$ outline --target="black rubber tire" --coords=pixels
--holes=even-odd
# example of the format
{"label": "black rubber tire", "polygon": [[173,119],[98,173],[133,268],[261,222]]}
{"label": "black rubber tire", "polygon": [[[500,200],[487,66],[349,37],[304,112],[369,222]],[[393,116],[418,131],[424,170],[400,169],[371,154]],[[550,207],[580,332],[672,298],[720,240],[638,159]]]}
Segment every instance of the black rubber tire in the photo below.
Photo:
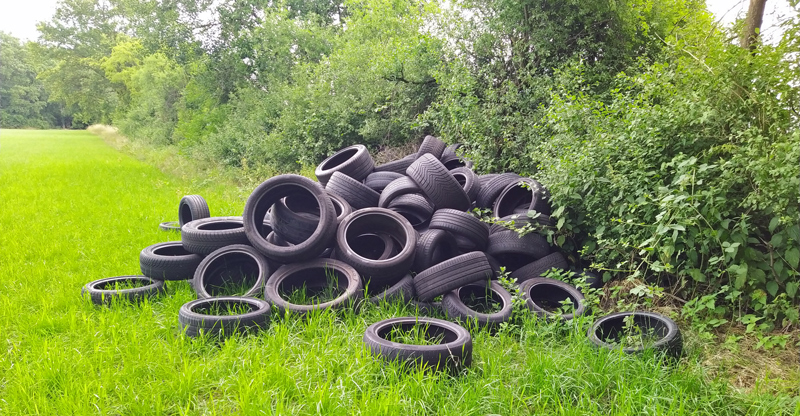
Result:
{"label": "black rubber tire", "polygon": [[207,203],[203,197],[199,195],[187,195],[180,199],[178,216],[179,218],[179,224],[181,227],[187,223],[196,220],[210,217],[210,211]]}
{"label": "black rubber tire", "polygon": [[412,269],[417,272],[420,272],[444,261],[450,259],[460,254],[454,236],[446,231],[438,229],[430,229],[421,234],[417,241],[415,258]]}
{"label": "black rubber tire", "polygon": [[394,172],[380,171],[376,171],[367,176],[364,181],[364,185],[375,191],[379,193],[383,191],[387,185],[396,179],[406,176],[401,173]]}
{"label": "black rubber tire", "polygon": [[[284,265],[277,269],[269,278],[264,289],[264,298],[276,306],[282,315],[288,312],[300,315],[304,315],[312,311],[327,309],[340,309],[351,303],[355,304],[363,295],[363,286],[358,272],[348,264],[334,259],[321,258],[298,263]],[[336,274],[337,287],[343,292],[335,299],[322,303],[304,305],[291,303],[281,296],[285,289],[297,289],[303,287],[314,290],[329,287],[328,277],[332,273]]]}
{"label": "black rubber tire", "polygon": [[[268,179],[255,189],[246,202],[244,214],[245,234],[252,245],[259,251],[270,259],[280,263],[291,263],[305,260],[309,260],[318,256],[330,246],[336,233],[337,224],[335,208],[331,199],[322,187],[317,183],[305,177],[291,174],[285,174]],[[289,247],[283,247],[267,242],[263,222],[263,218],[270,207],[284,197],[295,194],[310,195],[316,200],[320,211],[320,220],[313,234],[303,242]]]}
{"label": "black rubber tire", "polygon": [[478,176],[470,169],[466,167],[459,167],[451,170],[451,173],[466,192],[471,202],[474,202],[480,189],[480,184],[478,180]]}
{"label": "black rubber tire", "polygon": [[380,195],[379,193],[371,189],[362,183],[339,172],[334,172],[326,186],[326,191],[330,194],[336,194],[346,201],[353,208],[357,210],[360,209],[378,206]]}
{"label": "black rubber tire", "polygon": [[[505,288],[496,281],[465,285],[444,295],[442,299],[442,306],[448,318],[463,322],[472,322],[482,328],[495,329],[501,324],[510,320],[512,315],[512,296]],[[486,298],[489,293],[493,302],[499,302],[501,306],[498,311],[490,313],[481,313],[474,310],[467,306],[464,301],[464,297],[471,295]]]}
{"label": "black rubber tire", "polygon": [[481,180],[481,187],[476,198],[476,206],[480,208],[493,208],[496,199],[508,185],[519,182],[522,177],[515,173],[503,173],[486,180]]}
{"label": "black rubber tire", "polygon": [[[399,250],[394,239],[389,235],[385,233],[368,233],[350,238],[349,244],[354,251],[363,257],[374,260],[384,260],[397,254]],[[338,260],[342,260],[335,250],[334,251],[334,257]]]}
{"label": "black rubber tire", "polygon": [[492,271],[484,253],[476,251],[464,254],[442,262],[427,269],[416,275],[414,281],[418,300],[426,302],[457,288],[468,284],[483,280],[490,280],[493,275]]}
{"label": "black rubber tire", "polygon": [[154,244],[143,249],[140,253],[140,267],[142,274],[156,280],[187,280],[192,278],[196,269],[202,260],[202,256],[186,251],[180,241]]}
{"label": "black rubber tire", "polygon": [[412,154],[411,157],[405,157],[405,158],[389,162],[376,166],[374,170],[376,172],[394,172],[399,173],[405,176],[407,168],[413,163],[416,158],[416,154]]}
{"label": "black rubber tire", "polygon": [[[178,320],[185,334],[190,337],[196,337],[202,334],[215,337],[226,337],[239,333],[255,333],[265,329],[269,326],[271,310],[269,303],[263,300],[250,297],[220,297],[218,298],[198,299],[182,305],[178,314]],[[250,307],[250,311],[242,314],[224,315],[210,315],[197,312],[203,309],[221,305],[221,304],[238,305]]]}
{"label": "black rubber tire", "polygon": [[385,301],[387,302],[391,301],[410,302],[415,299],[416,295],[413,278],[409,273],[394,283],[387,285],[377,285],[373,287],[368,286],[365,290],[365,295],[371,303],[378,305]]}
{"label": "black rubber tire", "polygon": [[[559,280],[546,278],[535,278],[524,281],[520,286],[520,290],[529,310],[541,318],[550,319],[561,319],[565,321],[578,317],[584,314],[587,310],[583,294],[576,288],[566,283]],[[571,301],[574,307],[573,313],[559,315],[547,310],[551,308],[559,308],[560,302],[568,299]]]}
{"label": "black rubber tire", "polygon": [[275,234],[281,239],[293,244],[296,244],[306,240],[311,236],[316,228],[319,221],[319,208],[316,204],[315,200],[309,196],[303,195],[294,195],[282,199],[275,203],[271,210],[271,219],[270,224]]}
{"label": "black rubber tire", "polygon": [[426,219],[426,223],[430,219],[434,212],[434,206],[423,194],[404,194],[395,198],[388,204],[388,208],[395,211],[408,211],[416,213],[422,218]]}
{"label": "black rubber tire", "polygon": [[[300,197],[296,196],[281,199],[273,206],[270,225],[280,239],[292,244],[297,244],[309,238],[313,233],[319,222],[319,208],[313,198]],[[346,216],[350,214],[353,210],[349,203],[337,195],[328,193],[337,215],[337,223]]]}
{"label": "black rubber tire", "polygon": [[473,247],[477,251],[482,251],[486,250],[489,240],[489,229],[488,225],[477,218],[466,212],[450,209],[439,209],[433,214],[430,224],[430,229],[440,229],[452,233],[458,242],[459,237],[467,241],[466,248]]}
{"label": "black rubber tire", "polygon": [[290,243],[273,231],[266,235],[268,236],[264,239],[271,244],[273,244],[282,247],[287,247],[294,246],[294,244]]}
{"label": "black rubber tire", "polygon": [[159,229],[163,231],[179,231],[181,230],[181,226],[179,222],[180,221],[166,221],[168,222],[163,222],[159,224]]}
{"label": "black rubber tire", "polygon": [[478,181],[481,186],[485,185],[486,184],[492,179],[498,176],[499,176],[499,174],[493,173],[489,174],[478,175]]}
{"label": "black rubber tire", "polygon": [[[381,208],[367,208],[354,212],[344,219],[337,230],[336,242],[337,246],[336,253],[338,258],[355,268],[361,274],[364,281],[370,280],[374,284],[381,284],[407,274],[413,264],[416,245],[417,235],[410,223],[402,216],[390,210]],[[386,259],[378,260],[370,259],[359,254],[349,244],[350,238],[369,233],[384,233],[395,239],[399,247],[397,254]]]}
{"label": "black rubber tire", "polygon": [[441,158],[442,154],[446,148],[446,144],[442,141],[434,136],[428,135],[424,139],[417,151],[417,158],[418,158],[425,154],[430,154],[437,159]]}
{"label": "black rubber tire", "polygon": [[558,252],[554,252],[540,259],[526,265],[514,271],[510,275],[510,277],[516,279],[517,283],[521,283],[527,280],[540,277],[545,272],[553,268],[564,270],[568,270],[568,265],[563,255]]}
{"label": "black rubber tire", "polygon": [[496,199],[493,206],[493,212],[494,216],[500,218],[515,214],[515,211],[526,212],[531,210],[550,215],[551,211],[550,203],[545,200],[545,197],[538,183],[529,178],[524,178],[517,182],[507,185]]}
{"label": "black rubber tire", "polygon": [[[415,317],[402,317],[383,320],[370,325],[366,330],[363,340],[370,352],[385,361],[406,363],[436,370],[457,370],[470,366],[472,361],[472,337],[466,329],[457,324],[435,318]],[[431,345],[419,345],[396,343],[386,339],[387,335],[395,328],[409,329],[418,325],[425,325],[426,332],[432,335],[444,335],[443,344]]]}
{"label": "black rubber tire", "polygon": [[592,271],[584,269],[585,270],[580,271],[579,274],[585,276],[585,283],[589,288],[596,289],[601,289],[604,285],[604,281],[602,276]]}
{"label": "black rubber tire", "polygon": [[[614,337],[625,328],[625,318],[631,315],[635,325],[644,330],[656,332],[660,339],[648,347],[662,353],[671,358],[676,359],[682,355],[683,349],[682,335],[678,326],[673,320],[660,314],[649,312],[620,312],[605,316],[595,321],[589,330],[587,336],[592,343],[599,348],[605,348],[613,350],[619,349],[619,347],[605,341]],[[629,347],[621,349],[624,353],[631,354],[641,353],[646,349],[642,348]]]}
{"label": "black rubber tire", "polygon": [[472,161],[461,156],[451,155],[443,155],[440,160],[447,170],[452,170],[459,168],[465,168],[472,169],[474,165]]}
{"label": "black rubber tire", "polygon": [[384,188],[380,195],[378,206],[382,208],[387,208],[392,201],[394,199],[402,195],[418,193],[422,193],[422,191],[413,179],[407,176],[404,176],[393,181]]}
{"label": "black rubber tire", "polygon": [[493,272],[492,280],[493,278],[493,280],[497,279],[500,273],[501,264],[493,257],[489,254],[485,253],[488,261]]}
{"label": "black rubber tire", "polygon": [[184,249],[192,253],[203,255],[207,255],[218,249],[229,245],[240,244],[249,244],[249,241],[245,234],[244,223],[242,217],[231,216],[229,217],[210,217],[192,221],[183,225],[181,231],[181,239]]}
{"label": "black rubber tire", "polygon": [[360,182],[364,180],[374,169],[374,162],[370,154],[365,146],[359,144],[344,148],[335,153],[321,162],[315,170],[315,175],[322,186],[326,186],[334,172],[339,172]]}
{"label": "black rubber tire", "polygon": [[[82,295],[89,297],[94,304],[101,305],[108,305],[112,303],[112,298],[117,298],[124,299],[130,302],[135,302],[145,298],[157,295],[165,292],[164,282],[155,280],[145,276],[131,276],[120,276],[100,279],[87,283],[82,289]],[[114,290],[105,287],[112,287],[116,282],[121,284],[134,281],[147,283],[146,285],[128,289]]]}
{"label": "black rubber tire", "polygon": [[242,276],[254,276],[254,281],[244,293],[232,296],[253,297],[261,293],[265,282],[271,273],[271,269],[266,258],[253,247],[246,245],[230,245],[219,249],[205,257],[197,268],[191,283],[199,298],[205,298],[216,297],[222,295],[211,290],[215,287],[226,284],[234,284],[242,282]]}
{"label": "black rubber tire", "polygon": [[444,158],[452,155],[457,156],[458,156],[458,149],[462,147],[464,145],[461,143],[453,143],[455,144],[448,145],[444,150],[440,159],[444,159]]}
{"label": "black rubber tire", "polygon": [[523,236],[514,231],[508,230],[489,235],[489,242],[486,253],[494,257],[500,265],[505,266],[507,271],[511,272],[546,256],[551,253],[551,248],[546,239],[540,235],[535,233],[529,233]]}
{"label": "black rubber tire", "polygon": [[419,157],[407,170],[407,175],[412,178],[422,191],[431,201],[437,209],[449,208],[462,211],[468,210],[471,206],[471,202],[464,189],[447,169],[440,161],[428,153]]}
{"label": "black rubber tire", "polygon": [[525,214],[515,214],[497,219],[505,223],[514,222],[508,226],[498,223],[490,225],[490,234],[514,229],[520,229],[530,223],[544,227],[555,227],[555,223],[550,216],[543,214],[538,215],[534,220]]}
{"label": "black rubber tire", "polygon": [[442,307],[441,302],[421,302],[416,300],[412,300],[408,305],[414,310],[416,310],[416,315],[419,316],[429,316],[427,317],[443,315],[444,313]]}
{"label": "black rubber tire", "polygon": [[337,195],[332,194],[328,194],[330,199],[333,204],[337,222],[337,225],[344,218],[355,210],[347,201]]}

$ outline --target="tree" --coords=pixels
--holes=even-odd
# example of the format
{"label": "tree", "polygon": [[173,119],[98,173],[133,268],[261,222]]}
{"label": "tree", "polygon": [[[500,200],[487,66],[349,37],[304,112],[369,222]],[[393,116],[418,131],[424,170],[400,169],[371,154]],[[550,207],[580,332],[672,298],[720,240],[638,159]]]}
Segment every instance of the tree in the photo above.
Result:
{"label": "tree", "polygon": [[745,21],[745,27],[740,39],[740,44],[742,48],[754,50],[756,41],[760,32],[763,20],[763,16],[765,9],[766,0],[750,0],[749,6]]}
{"label": "tree", "polygon": [[51,114],[46,114],[47,100],[47,94],[42,84],[36,78],[36,72],[31,55],[27,49],[18,39],[4,32],[0,32],[0,54],[2,54],[2,65],[0,65],[0,126],[7,128],[34,127],[43,128],[51,126],[55,121]]}

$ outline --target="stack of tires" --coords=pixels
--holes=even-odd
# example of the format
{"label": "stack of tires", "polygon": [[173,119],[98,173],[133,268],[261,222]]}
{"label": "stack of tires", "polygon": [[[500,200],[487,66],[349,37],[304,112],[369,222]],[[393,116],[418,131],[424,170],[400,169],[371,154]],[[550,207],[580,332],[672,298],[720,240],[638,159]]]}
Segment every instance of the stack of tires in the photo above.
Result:
{"label": "stack of tires", "polygon": [[[264,181],[250,194],[241,217],[211,217],[206,201],[196,195],[185,196],[179,206],[181,241],[154,244],[140,253],[141,272],[152,285],[125,290],[139,290],[131,298],[162,291],[164,280],[189,280],[199,299],[182,306],[178,318],[187,335],[206,333],[225,335],[241,331],[256,331],[268,325],[272,308],[281,313],[305,314],[313,310],[356,306],[362,299],[377,304],[391,299],[413,304],[423,316],[437,310],[453,321],[474,323],[481,327],[494,328],[511,318],[512,295],[494,279],[503,266],[517,282],[531,312],[548,319],[570,319],[585,312],[582,293],[564,282],[541,277],[549,269],[568,269],[567,260],[538,233],[519,234],[515,229],[532,221],[551,228],[549,193],[538,181],[511,173],[476,175],[468,162],[457,155],[458,145],[449,146],[433,136],[427,136],[415,154],[377,166],[364,145],[346,147],[323,161],[315,171],[319,183],[298,175],[280,175]],[[443,321],[425,320],[460,342],[461,353],[454,355],[452,346],[410,354],[430,365],[466,365],[471,360],[471,341],[463,339],[464,332]],[[380,321],[368,329],[364,340],[376,354],[402,356],[403,352],[392,351],[380,329],[423,319],[409,316],[390,325]],[[332,291],[331,301],[305,303],[293,301],[290,294],[300,288],[313,292]],[[114,281],[88,284],[86,290],[96,302],[107,302],[103,290],[120,296],[124,291],[112,290]],[[490,209],[503,225],[488,225],[469,212],[472,208]],[[486,312],[474,309],[475,300],[500,306]],[[566,303],[574,306],[570,314],[552,312]],[[539,214],[533,218],[526,215],[533,210]]]}

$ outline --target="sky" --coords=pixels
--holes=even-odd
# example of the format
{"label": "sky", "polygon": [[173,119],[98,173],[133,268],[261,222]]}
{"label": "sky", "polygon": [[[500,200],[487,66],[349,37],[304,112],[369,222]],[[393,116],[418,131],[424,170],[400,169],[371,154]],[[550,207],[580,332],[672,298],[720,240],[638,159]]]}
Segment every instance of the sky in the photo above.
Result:
{"label": "sky", "polygon": [[[58,0],[0,0],[0,31],[9,33],[16,37],[26,40],[36,40],[38,36],[36,29],[37,22],[49,20],[55,11]],[[787,0],[767,0],[762,32],[768,42],[777,42],[780,33],[775,29],[777,22],[792,11]],[[708,9],[725,24],[732,22],[739,14],[744,15],[750,0],[706,0]]]}

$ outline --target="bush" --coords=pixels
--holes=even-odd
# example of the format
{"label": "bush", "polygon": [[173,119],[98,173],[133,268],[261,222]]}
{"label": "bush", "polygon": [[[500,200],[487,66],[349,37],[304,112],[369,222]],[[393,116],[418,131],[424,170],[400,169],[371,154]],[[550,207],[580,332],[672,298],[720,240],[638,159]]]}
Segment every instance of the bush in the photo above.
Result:
{"label": "bush", "polygon": [[691,299],[714,292],[728,312],[756,311],[767,323],[798,323],[798,270],[800,235],[798,224],[800,196],[800,132],[795,104],[800,101],[797,86],[800,79],[785,43],[778,47],[762,46],[756,56],[720,38],[707,41],[702,48],[675,45],[659,63],[643,64],[630,75],[618,74],[609,101],[587,94],[580,63],[563,68],[550,98],[551,103],[534,129],[541,138],[526,140],[519,150],[523,157],[510,157],[504,164],[523,167],[551,188],[559,230],[557,240],[567,249],[577,249],[597,267],[606,271],[606,279],[623,274],[640,276],[669,287],[676,296]]}

